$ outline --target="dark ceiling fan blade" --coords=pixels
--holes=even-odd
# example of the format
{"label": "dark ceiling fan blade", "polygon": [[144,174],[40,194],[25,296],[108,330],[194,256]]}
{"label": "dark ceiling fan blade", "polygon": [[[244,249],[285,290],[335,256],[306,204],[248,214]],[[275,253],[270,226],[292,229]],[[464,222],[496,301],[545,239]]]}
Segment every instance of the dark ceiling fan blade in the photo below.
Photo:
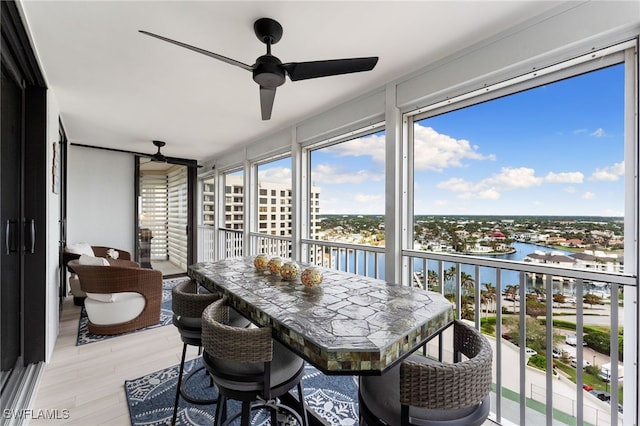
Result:
{"label": "dark ceiling fan blade", "polygon": [[276,90],[275,88],[267,88],[260,85],[260,100],[262,120],[268,120],[271,118],[271,114],[273,107]]}
{"label": "dark ceiling fan blade", "polygon": [[139,30],[140,33],[159,39],[202,54],[239,67],[249,71],[253,71],[253,67],[251,66],[236,60],[193,46],[152,33],[143,30]]}
{"label": "dark ceiling fan blade", "polygon": [[367,71],[372,70],[377,63],[379,57],[367,57],[363,58],[356,58],[303,62],[282,64],[289,75],[290,79],[294,81],[329,76]]}
{"label": "dark ceiling fan blade", "polygon": [[165,162],[178,165],[182,165],[190,167],[203,167],[200,165],[198,165],[196,160],[182,159],[184,158],[166,157],[160,153],[162,160],[158,157],[158,153],[152,154],[134,151],[120,149],[107,147],[103,147],[90,145],[71,142],[70,145],[75,146],[94,149],[130,154],[151,159],[150,161],[161,162]]}

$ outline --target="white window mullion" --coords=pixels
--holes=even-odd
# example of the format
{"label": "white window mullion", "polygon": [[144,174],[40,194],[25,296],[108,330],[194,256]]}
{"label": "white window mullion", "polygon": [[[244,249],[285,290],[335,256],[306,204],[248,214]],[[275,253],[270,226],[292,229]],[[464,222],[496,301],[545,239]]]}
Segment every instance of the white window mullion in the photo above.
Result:
{"label": "white window mullion", "polygon": [[402,193],[403,187],[401,178],[402,174],[401,123],[402,118],[399,110],[396,106],[396,85],[389,84],[386,91],[385,132],[385,254],[385,280],[389,283],[402,283],[402,247],[403,235],[402,212],[404,198]]}

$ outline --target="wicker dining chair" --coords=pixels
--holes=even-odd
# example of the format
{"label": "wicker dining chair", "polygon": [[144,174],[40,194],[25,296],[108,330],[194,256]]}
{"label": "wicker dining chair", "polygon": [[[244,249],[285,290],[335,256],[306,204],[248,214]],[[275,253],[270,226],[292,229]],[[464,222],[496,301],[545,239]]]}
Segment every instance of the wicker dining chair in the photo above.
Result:
{"label": "wicker dining chair", "polygon": [[[203,366],[191,372],[183,379],[185,358],[188,345],[199,347],[199,354],[201,353],[202,343],[201,335],[202,331],[202,313],[206,307],[221,297],[217,294],[203,290],[198,293],[198,283],[194,280],[189,280],[172,287],[172,300],[173,322],[180,334],[183,346],[172,419],[172,426],[176,423],[180,397],[191,403],[203,405],[216,403],[218,397],[206,398],[199,398],[189,394],[187,388],[190,379],[203,370]],[[231,325],[238,327],[247,327],[252,323],[235,311],[231,312]]]}
{"label": "wicker dining chair", "polygon": [[[304,361],[299,357],[277,341],[273,340],[271,327],[237,328],[229,325],[229,306],[226,298],[222,298],[206,308],[202,315],[203,323],[202,339],[204,347],[203,361],[218,388],[219,396],[215,417],[215,425],[226,425],[240,417],[242,426],[248,426],[251,409],[265,408],[270,411],[272,425],[277,424],[278,412],[282,412],[296,419],[298,423],[306,426],[308,423],[301,382],[304,371]],[[297,386],[301,412],[296,412],[293,408],[280,403],[278,398]],[[241,401],[242,407],[240,412],[227,419],[227,399]]]}
{"label": "wicker dining chair", "polygon": [[[489,415],[492,372],[492,349],[487,339],[477,330],[461,321],[455,321],[453,338],[455,362],[451,364],[439,362],[420,355],[413,355],[381,376],[361,376],[359,380],[359,393],[360,425],[369,425],[470,426],[483,424]],[[464,355],[467,359],[461,360],[460,354]]]}

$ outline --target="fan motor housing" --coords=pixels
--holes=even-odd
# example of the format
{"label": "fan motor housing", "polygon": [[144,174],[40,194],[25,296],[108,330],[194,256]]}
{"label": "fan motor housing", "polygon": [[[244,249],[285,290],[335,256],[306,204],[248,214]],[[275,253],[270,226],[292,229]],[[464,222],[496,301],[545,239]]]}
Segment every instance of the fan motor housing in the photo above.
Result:
{"label": "fan motor housing", "polygon": [[263,87],[270,88],[275,88],[282,85],[285,81],[285,72],[281,62],[279,59],[271,55],[265,55],[258,58],[254,66],[253,75],[253,80]]}

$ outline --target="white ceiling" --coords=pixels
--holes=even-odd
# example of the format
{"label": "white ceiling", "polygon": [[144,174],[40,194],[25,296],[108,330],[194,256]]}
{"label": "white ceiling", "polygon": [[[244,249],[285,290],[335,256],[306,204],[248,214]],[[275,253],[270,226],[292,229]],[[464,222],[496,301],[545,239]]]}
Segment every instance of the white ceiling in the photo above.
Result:
{"label": "white ceiling", "polygon": [[[202,161],[255,140],[262,134],[275,132],[340,103],[382,86],[457,51],[557,6],[558,2],[546,1],[356,1],[352,2],[336,1],[228,1],[26,1],[22,5],[35,48],[49,86],[56,98],[69,142],[152,153],[156,151],[150,140],[159,139],[168,142],[162,151],[165,155]],[[261,121],[258,88],[250,72],[180,47],[140,34],[137,30],[146,30],[250,64],[265,53],[265,45],[254,36],[253,22],[260,17],[270,17],[280,22],[285,30],[282,40],[273,46],[272,53],[284,62],[289,62],[369,56],[380,56],[374,71],[293,82],[288,79],[277,91],[271,121]]]}

